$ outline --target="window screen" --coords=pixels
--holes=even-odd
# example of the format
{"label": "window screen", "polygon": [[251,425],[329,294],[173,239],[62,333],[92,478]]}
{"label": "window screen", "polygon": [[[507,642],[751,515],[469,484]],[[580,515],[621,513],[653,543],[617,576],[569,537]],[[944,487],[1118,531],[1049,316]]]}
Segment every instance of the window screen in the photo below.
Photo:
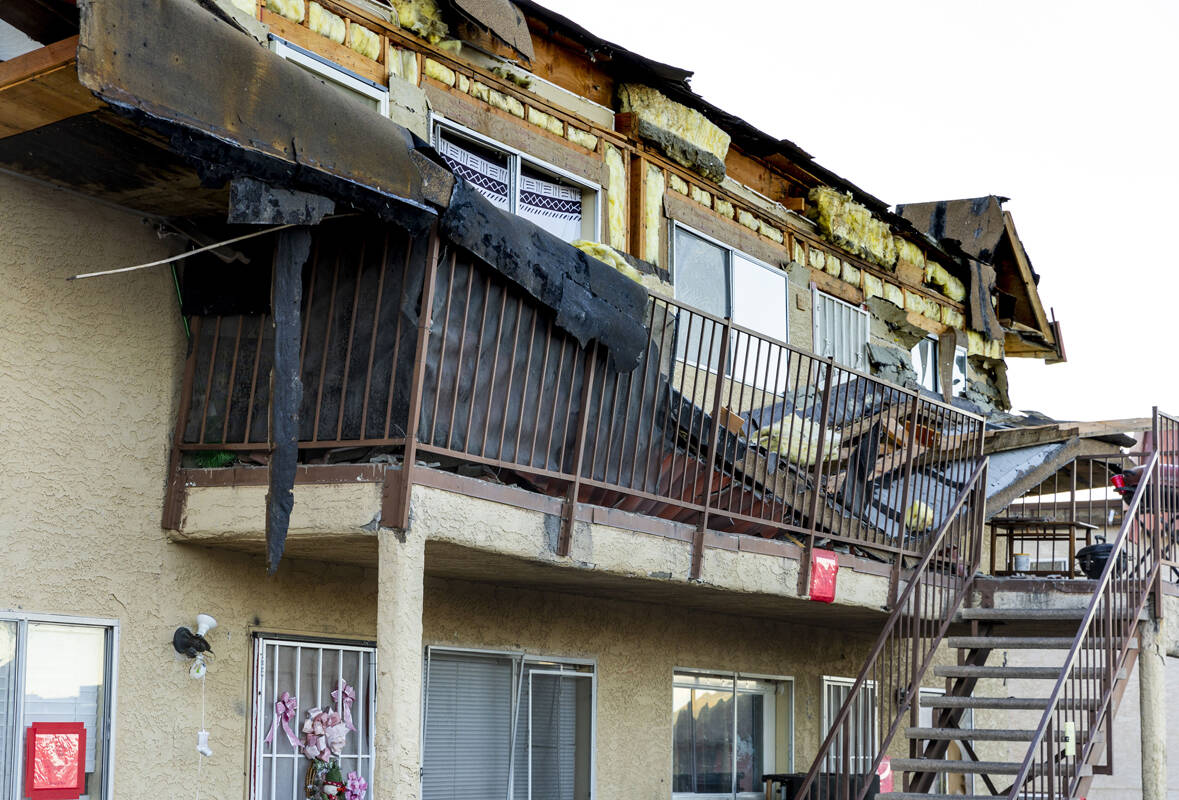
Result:
{"label": "window screen", "polygon": [[864,370],[866,366],[866,348],[868,343],[870,318],[867,311],[814,289],[813,294],[813,316],[814,352],[823,357],[833,356],[837,363],[856,370]]}
{"label": "window screen", "polygon": [[355,690],[356,700],[351,709],[355,731],[348,732],[340,762],[342,773],[358,772],[371,786],[373,753],[372,726],[375,689],[375,649],[370,646],[311,641],[259,638],[256,645],[256,687],[257,709],[253,727],[255,744],[254,797],[269,800],[302,800],[304,779],[311,762],[289,743],[280,726],[270,742],[263,741],[274,720],[276,700],[285,692],[296,698],[298,705],[291,727],[297,738],[308,711],[314,708],[338,708],[331,695],[342,679]]}

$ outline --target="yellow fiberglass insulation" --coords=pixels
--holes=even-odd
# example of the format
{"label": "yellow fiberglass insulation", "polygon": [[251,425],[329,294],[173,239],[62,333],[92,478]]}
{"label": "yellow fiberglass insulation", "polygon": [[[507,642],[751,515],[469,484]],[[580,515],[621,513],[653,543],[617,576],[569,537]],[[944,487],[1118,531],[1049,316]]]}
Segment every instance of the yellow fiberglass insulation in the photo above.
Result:
{"label": "yellow fiberglass insulation", "polygon": [[926,264],[924,275],[925,282],[939,288],[949,299],[959,302],[965,299],[966,293],[965,287],[961,280],[950,274],[943,266],[929,260]]}
{"label": "yellow fiberglass insulation", "polygon": [[341,44],[345,41],[346,33],[345,22],[343,18],[325,9],[318,2],[309,2],[308,7],[308,16],[307,20],[308,26],[312,31],[333,41]]}
{"label": "yellow fiberglass insulation", "polygon": [[354,22],[349,22],[350,34],[350,48],[368,58],[374,60],[378,59],[380,51],[380,38],[377,34]]}
{"label": "yellow fiberglass insulation", "polygon": [[617,89],[622,113],[633,113],[658,128],[673,134],[683,140],[715,156],[723,163],[730,144],[730,136],[697,111],[671,100],[654,88],[638,84],[623,84]]}
{"label": "yellow fiberglass insulation", "polygon": [[820,457],[825,461],[834,458],[838,452],[840,443],[840,436],[832,431],[827,431],[826,441],[820,450],[819,443],[819,427],[809,420],[794,414],[775,425],[759,430],[755,442],[771,452],[785,456],[791,462],[800,466],[812,466]]}
{"label": "yellow fiberglass insulation", "polygon": [[268,10],[281,16],[301,24],[305,18],[306,7],[303,0],[268,0],[267,5]]}
{"label": "yellow fiberglass insulation", "polygon": [[916,532],[921,532],[929,530],[933,526],[934,520],[934,511],[930,506],[923,502],[915,499],[908,507],[905,517],[905,526],[909,531]]}
{"label": "yellow fiberglass insulation", "polygon": [[612,247],[621,250],[626,247],[626,231],[628,209],[627,198],[627,180],[625,166],[621,151],[609,144],[605,144],[605,159],[609,176],[609,186],[607,192],[607,215],[609,242]]}
{"label": "yellow fiberglass insulation", "polygon": [[448,35],[448,27],[442,19],[442,15],[436,0],[391,0],[397,13],[398,22],[401,27],[411,31],[426,39],[435,45]]}
{"label": "yellow fiberglass insulation", "polygon": [[875,218],[867,208],[856,202],[849,196],[828,187],[815,187],[809,194],[809,200],[813,208],[819,230],[825,238],[875,264],[891,269],[895,264],[898,256],[896,242],[887,224]]}
{"label": "yellow fiberglass insulation", "polygon": [[586,240],[575,240],[569,244],[590,256],[611,266],[619,272],[638,283],[643,283],[643,277],[641,273],[627,262],[624,257],[608,245]]}
{"label": "yellow fiberglass insulation", "polygon": [[665,188],[665,179],[662,170],[652,164],[648,164],[644,212],[645,218],[645,237],[643,259],[658,266],[660,259],[660,230],[662,226],[663,206],[663,200]]}

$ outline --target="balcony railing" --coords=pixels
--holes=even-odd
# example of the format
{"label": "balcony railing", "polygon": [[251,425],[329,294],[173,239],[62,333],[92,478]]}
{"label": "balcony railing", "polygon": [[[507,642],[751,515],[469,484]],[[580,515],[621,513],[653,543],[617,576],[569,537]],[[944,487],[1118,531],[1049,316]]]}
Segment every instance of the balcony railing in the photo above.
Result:
{"label": "balcony railing", "polygon": [[[652,294],[645,315],[649,336],[637,369],[619,372],[604,346],[582,346],[554,323],[555,314],[465,251],[430,246],[430,239],[340,220],[320,227],[305,271],[301,363],[300,456],[306,462],[401,460],[405,497],[420,459],[448,468],[463,464],[485,465],[503,480],[567,499],[561,550],[567,550],[575,503],[591,503],[689,523],[697,527],[694,565],[699,568],[704,529],[794,540],[810,547],[825,540],[919,558],[982,461],[982,419],[669,299]],[[175,464],[213,463],[235,457],[265,463],[272,328],[268,316],[197,316],[184,385]],[[407,501],[389,524],[405,524]]]}

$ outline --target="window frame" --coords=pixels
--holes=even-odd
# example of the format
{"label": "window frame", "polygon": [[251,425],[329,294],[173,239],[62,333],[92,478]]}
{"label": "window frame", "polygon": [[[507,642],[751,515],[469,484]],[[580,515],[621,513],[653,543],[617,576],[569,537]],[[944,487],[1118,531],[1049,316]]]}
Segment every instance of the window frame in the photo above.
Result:
{"label": "window frame", "polygon": [[[928,343],[932,350],[931,358],[933,387],[928,386],[921,382],[921,377],[918,373],[918,387],[941,396],[941,366],[938,352],[940,339],[935,335],[931,334],[918,341],[910,351],[911,364],[914,359],[914,354],[917,349]],[[953,369],[959,358],[963,359],[962,387],[955,392],[951,386],[951,396],[961,396],[967,386],[969,361],[967,348],[960,345],[955,345],[954,360],[951,368]],[[916,365],[914,364],[914,372],[916,372]]]}
{"label": "window frame", "polygon": [[[751,255],[738,247],[726,243],[676,219],[671,219],[668,244],[670,269],[669,273],[673,289],[673,297],[677,302],[681,302],[677,272],[677,264],[675,248],[676,232],[681,229],[687,233],[726,251],[724,283],[726,313],[720,317],[732,321],[735,298],[733,280],[733,257],[737,255],[749,262],[783,279],[783,295],[786,314],[783,327],[786,333],[786,339],[780,340],[769,334],[753,331],[758,336],[782,344],[789,344],[790,308],[790,280],[787,273],[763,260]],[[739,327],[746,330],[753,330],[739,323],[733,323]]]}
{"label": "window frame", "polygon": [[15,658],[15,689],[13,695],[19,704],[15,734],[9,744],[7,753],[0,751],[0,759],[11,758],[13,767],[10,785],[0,790],[10,792],[13,797],[24,797],[24,732],[26,728],[24,695],[28,628],[29,624],[55,624],[105,629],[106,661],[104,668],[104,701],[107,705],[102,734],[104,746],[104,777],[102,783],[102,797],[90,800],[110,800],[113,796],[115,758],[119,638],[120,621],[116,619],[53,614],[0,611],[0,622],[17,622],[17,632]]}
{"label": "window frame", "polygon": [[[832,686],[841,686],[849,689],[849,695],[856,682],[855,678],[827,675],[822,675],[821,680],[821,718],[820,739],[818,743],[820,747],[831,729],[832,717],[839,712],[839,708],[830,709],[828,701],[828,689]],[[873,698],[872,713],[872,726],[871,733],[873,751],[880,746],[876,738],[879,726],[880,700],[878,688],[876,681],[869,680],[861,687],[861,691],[870,690]],[[873,758],[875,754],[866,756],[858,756],[859,759]],[[828,752],[828,759],[833,754]],[[865,768],[871,764],[863,764]]]}
{"label": "window frame", "polygon": [[[269,645],[307,647],[340,651],[351,650],[361,653],[372,652],[372,688],[364,712],[363,722],[369,725],[369,750],[367,757],[371,766],[375,766],[375,731],[372,727],[376,711],[376,676],[379,668],[376,642],[372,640],[253,631],[252,698],[253,713],[249,751],[248,796],[251,800],[265,800],[268,796],[261,787],[264,738],[275,709],[264,707],[266,671],[265,649]],[[297,737],[307,709],[299,708],[293,721]],[[276,742],[285,742],[285,735],[276,734]],[[370,781],[369,797],[374,789]],[[285,759],[290,754],[282,754]],[[330,687],[327,694],[330,699]]]}
{"label": "window frame", "polygon": [[601,210],[603,189],[600,184],[540,159],[525,151],[502,142],[452,120],[437,112],[431,112],[429,118],[431,145],[437,149],[440,135],[445,130],[461,138],[465,137],[474,140],[477,144],[503,153],[509,160],[509,213],[518,216],[521,176],[524,166],[531,166],[542,172],[548,172],[581,188],[583,192],[589,191],[593,193],[593,206],[592,242],[601,242],[602,215]]}
{"label": "window frame", "polygon": [[[428,711],[429,669],[431,657],[434,652],[462,656],[510,658],[512,662],[512,726],[514,730],[518,720],[521,694],[525,689],[523,680],[524,664],[555,665],[589,668],[583,672],[548,669],[534,670],[541,674],[559,674],[565,677],[581,676],[591,681],[589,749],[589,800],[597,799],[598,666],[596,658],[586,658],[535,654],[524,651],[453,646],[439,644],[426,646],[423,651],[422,660],[421,724],[419,740],[419,764],[425,764],[426,730]],[[514,753],[509,751],[509,772],[511,776],[506,800],[511,800],[515,790]],[[531,725],[528,734],[528,763],[531,768]],[[419,772],[419,794],[423,786],[424,772]]]}
{"label": "window frame", "polygon": [[860,305],[850,303],[832,294],[823,291],[812,284],[811,291],[812,353],[824,359],[835,356],[831,353],[825,354],[819,346],[820,332],[819,298],[844,306],[864,319],[864,336],[859,356],[862,361],[862,365],[846,364],[836,359],[834,363],[843,368],[837,380],[848,380],[847,370],[869,375],[867,349],[871,341],[871,313]]}
{"label": "window frame", "polygon": [[379,114],[387,119],[390,115],[390,90],[317,53],[299,46],[271,32],[268,36],[271,51],[281,58],[296,64],[326,81],[333,82],[377,102]]}
{"label": "window frame", "polygon": [[[794,676],[774,675],[676,666],[672,672],[672,688],[698,688],[677,679],[679,675],[691,675],[731,680],[735,697],[741,694],[762,694],[766,693],[739,689],[737,683],[742,680],[751,680],[769,682],[790,686],[789,702],[785,707],[788,711],[787,749],[789,764],[785,771],[793,773],[795,766],[795,705],[796,681]],[[729,793],[671,792],[672,800],[735,800],[745,794],[761,796],[761,791],[741,792],[735,790]],[[769,772],[782,772],[777,763],[777,747],[776,720],[778,712],[778,705],[783,699],[777,689],[774,694],[775,710],[770,726],[774,731],[774,747],[770,749]],[[669,786],[674,785],[675,767],[674,759],[675,733],[673,723],[670,733],[670,743],[672,756],[669,773]],[[733,746],[733,772],[735,783],[737,751]],[[738,723],[735,713],[732,734],[735,743]]]}

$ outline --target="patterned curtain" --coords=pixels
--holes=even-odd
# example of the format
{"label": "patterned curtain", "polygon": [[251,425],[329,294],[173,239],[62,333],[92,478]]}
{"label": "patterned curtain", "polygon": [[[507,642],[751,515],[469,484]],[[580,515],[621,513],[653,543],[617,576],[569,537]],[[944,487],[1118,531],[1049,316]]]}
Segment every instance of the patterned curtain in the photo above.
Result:
{"label": "patterned curtain", "polygon": [[555,183],[529,174],[523,174],[521,178],[519,214],[558,237],[567,242],[582,238],[582,194],[580,189]]}
{"label": "patterned curtain", "polygon": [[507,156],[503,156],[502,164],[475,153],[450,140],[440,137],[438,152],[454,172],[469,181],[496,206],[506,211],[511,211],[509,193],[510,182]]}

